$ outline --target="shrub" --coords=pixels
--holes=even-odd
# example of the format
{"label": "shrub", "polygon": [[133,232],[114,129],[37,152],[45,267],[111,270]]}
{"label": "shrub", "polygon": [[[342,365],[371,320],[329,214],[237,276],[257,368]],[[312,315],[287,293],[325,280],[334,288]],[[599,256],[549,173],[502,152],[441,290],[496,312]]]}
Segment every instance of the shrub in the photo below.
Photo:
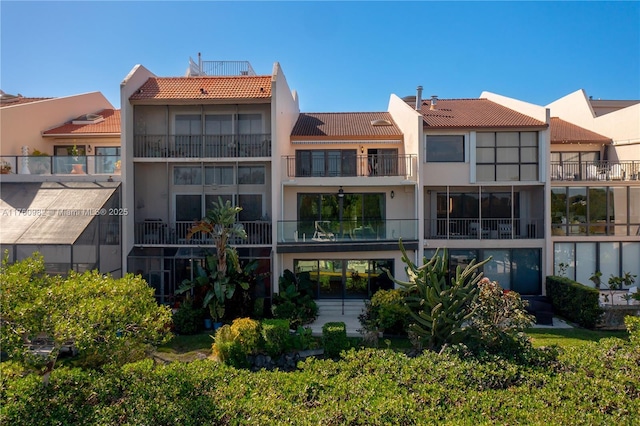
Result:
{"label": "shrub", "polygon": [[640,348],[640,317],[634,316],[625,316],[625,324],[627,328],[629,335],[629,340],[631,344],[639,348]]}
{"label": "shrub", "polygon": [[286,351],[289,346],[289,321],[282,319],[264,319],[261,324],[261,332],[265,351],[272,357],[280,354]]}
{"label": "shrub", "polygon": [[405,305],[402,292],[396,288],[392,290],[379,290],[372,296],[371,301],[365,301],[365,312],[359,318],[361,324],[365,330],[376,332],[380,330],[392,334],[406,334],[410,315],[410,309]]}
{"label": "shrub", "polygon": [[173,320],[176,332],[180,334],[189,335],[198,333],[202,328],[204,313],[202,309],[195,308],[192,303],[187,301],[181,304],[177,311],[173,315]]}
{"label": "shrub", "polygon": [[599,304],[599,300],[600,294],[598,290],[583,285],[568,278],[553,276],[546,277],[546,293],[550,300],[555,311],[556,312],[569,320],[575,322],[581,326],[587,328],[594,328],[598,322],[604,311]]}
{"label": "shrub", "polygon": [[248,355],[257,353],[261,344],[260,322],[249,318],[240,318],[234,320],[231,325],[232,332],[234,333],[236,341],[239,343],[245,355]]}
{"label": "shrub", "polygon": [[214,344],[212,346],[212,358],[217,361],[240,368],[248,366],[247,357],[238,339],[237,331],[236,331],[229,325],[224,325],[216,331]]}
{"label": "shrub", "polygon": [[341,351],[347,349],[349,346],[349,342],[346,333],[346,326],[344,322],[330,322],[324,324],[322,328],[322,340],[325,354],[329,357],[335,357],[339,355]]}
{"label": "shrub", "polygon": [[313,299],[313,285],[308,272],[304,272],[297,275],[287,269],[279,280],[279,287],[280,293],[274,295],[273,299],[272,312],[275,318],[280,319],[289,319],[292,327],[297,328],[298,326],[307,324],[313,321],[317,317],[318,309],[317,305]]}
{"label": "shrub", "polygon": [[480,291],[477,299],[470,305],[473,313],[470,319],[469,327],[473,331],[472,335],[480,347],[492,353],[500,353],[512,357],[518,354],[522,348],[528,344],[530,340],[523,334],[524,330],[532,326],[534,318],[526,312],[527,302],[523,301],[517,292],[502,289],[498,283],[485,277],[478,284]]}

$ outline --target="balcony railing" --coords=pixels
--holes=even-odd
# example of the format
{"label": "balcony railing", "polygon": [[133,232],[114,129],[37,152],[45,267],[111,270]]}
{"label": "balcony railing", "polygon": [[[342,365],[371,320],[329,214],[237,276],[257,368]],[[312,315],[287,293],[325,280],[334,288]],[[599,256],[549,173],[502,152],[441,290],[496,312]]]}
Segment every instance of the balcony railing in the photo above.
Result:
{"label": "balcony railing", "polygon": [[339,177],[362,176],[380,177],[387,176],[400,176],[411,177],[415,175],[416,163],[416,155],[410,154],[377,154],[375,155],[362,155],[345,158],[336,157],[320,158],[311,158],[311,160],[302,160],[293,156],[285,156],[287,177]]}
{"label": "balcony railing", "polygon": [[418,221],[414,219],[390,219],[384,220],[375,219],[368,221],[321,221],[278,221],[278,242],[283,243],[305,243],[309,244],[322,243],[348,243],[356,241],[371,241],[375,240],[386,241],[397,241],[400,237],[404,240],[417,240],[418,232]]}
{"label": "balcony railing", "polygon": [[492,240],[501,239],[536,239],[544,237],[543,220],[501,219],[488,219],[473,218],[469,219],[425,219],[425,239],[488,239]]}
{"label": "balcony railing", "polygon": [[[192,221],[180,221],[169,224],[159,219],[148,219],[142,222],[136,222],[134,228],[135,232],[134,239],[135,244],[142,245],[213,245],[213,241],[210,236],[200,233],[195,234],[189,240],[187,237],[189,230],[194,224]],[[236,223],[242,224],[247,234],[247,239],[242,239],[238,238],[229,242],[234,245],[267,245],[271,244],[271,231],[272,227],[271,222],[261,221],[240,221]]]}
{"label": "balcony railing", "polygon": [[591,181],[598,180],[603,181],[626,180],[640,180],[640,161],[624,161],[620,162],[602,161],[563,162],[553,161],[550,164],[551,181]]}
{"label": "balcony railing", "polygon": [[86,155],[84,156],[5,156],[0,157],[0,167],[4,173],[27,175],[62,175],[77,174],[100,175],[112,175],[120,173],[120,155]]}
{"label": "balcony railing", "polygon": [[134,135],[134,157],[150,158],[232,158],[271,157],[271,134],[251,134],[249,135]]}

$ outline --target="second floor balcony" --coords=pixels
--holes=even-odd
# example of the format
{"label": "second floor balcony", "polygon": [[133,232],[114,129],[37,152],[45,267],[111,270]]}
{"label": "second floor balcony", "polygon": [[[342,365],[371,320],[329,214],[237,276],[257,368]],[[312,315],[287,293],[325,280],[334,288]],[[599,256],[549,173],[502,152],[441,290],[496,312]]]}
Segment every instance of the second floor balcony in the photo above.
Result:
{"label": "second floor balcony", "polygon": [[415,177],[417,172],[417,156],[412,154],[390,154],[335,156],[328,156],[321,152],[321,155],[304,157],[300,156],[285,156],[286,172],[288,178],[303,177],[381,177],[396,176],[408,178]]}
{"label": "second floor balcony", "polygon": [[141,158],[244,158],[271,157],[271,134],[241,134],[219,135],[139,135],[134,135],[134,157]]}
{"label": "second floor balcony", "polygon": [[120,155],[90,155],[68,156],[0,156],[0,168],[3,174],[34,175],[119,175],[121,172],[121,164]]}
{"label": "second floor balcony", "polygon": [[[190,228],[195,224],[190,221],[179,221],[168,223],[160,219],[147,219],[141,222],[136,222],[134,226],[134,243],[137,245],[172,245],[209,246],[213,246],[213,241],[209,235],[198,233],[194,234],[191,238],[187,238]],[[233,245],[267,245],[271,244],[271,234],[272,226],[270,221],[239,221],[237,223],[243,226],[247,234],[247,239],[242,239],[238,238],[229,242]]]}
{"label": "second floor balcony", "polygon": [[340,244],[358,242],[377,241],[396,242],[401,238],[405,241],[418,240],[418,219],[373,219],[372,220],[358,221],[344,220],[326,221],[322,220],[312,221],[278,221],[278,243],[319,244],[333,243]]}
{"label": "second floor balcony", "polygon": [[464,219],[452,218],[425,219],[425,239],[483,239],[488,240],[531,239],[538,239],[544,237],[543,221],[539,220],[524,220],[516,218],[493,219],[477,218],[466,218]]}
{"label": "second floor balcony", "polygon": [[640,180],[640,161],[622,161],[618,162],[610,161],[554,161],[550,162],[550,172],[552,181],[603,181]]}

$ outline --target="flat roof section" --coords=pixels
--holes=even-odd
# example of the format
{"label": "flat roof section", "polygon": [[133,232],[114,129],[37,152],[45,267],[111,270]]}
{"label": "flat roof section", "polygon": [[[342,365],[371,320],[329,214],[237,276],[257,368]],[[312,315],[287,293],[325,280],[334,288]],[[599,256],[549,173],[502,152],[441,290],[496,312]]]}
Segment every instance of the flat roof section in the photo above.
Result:
{"label": "flat roof section", "polygon": [[40,183],[0,183],[0,244],[73,244],[80,236],[96,215],[102,214],[101,209],[121,184],[117,182],[94,183],[90,182],[44,182]]}

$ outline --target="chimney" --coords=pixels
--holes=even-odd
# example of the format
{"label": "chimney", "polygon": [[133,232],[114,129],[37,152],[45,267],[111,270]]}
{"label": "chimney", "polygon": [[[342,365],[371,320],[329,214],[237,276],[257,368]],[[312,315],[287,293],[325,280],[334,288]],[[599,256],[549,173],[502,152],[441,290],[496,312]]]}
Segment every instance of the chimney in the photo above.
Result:
{"label": "chimney", "polygon": [[438,108],[436,108],[438,97],[437,95],[433,95],[431,96],[430,105],[430,110],[434,110]]}
{"label": "chimney", "polygon": [[421,110],[422,98],[422,93],[423,87],[421,86],[417,86],[417,92],[415,108],[418,112],[419,111]]}

